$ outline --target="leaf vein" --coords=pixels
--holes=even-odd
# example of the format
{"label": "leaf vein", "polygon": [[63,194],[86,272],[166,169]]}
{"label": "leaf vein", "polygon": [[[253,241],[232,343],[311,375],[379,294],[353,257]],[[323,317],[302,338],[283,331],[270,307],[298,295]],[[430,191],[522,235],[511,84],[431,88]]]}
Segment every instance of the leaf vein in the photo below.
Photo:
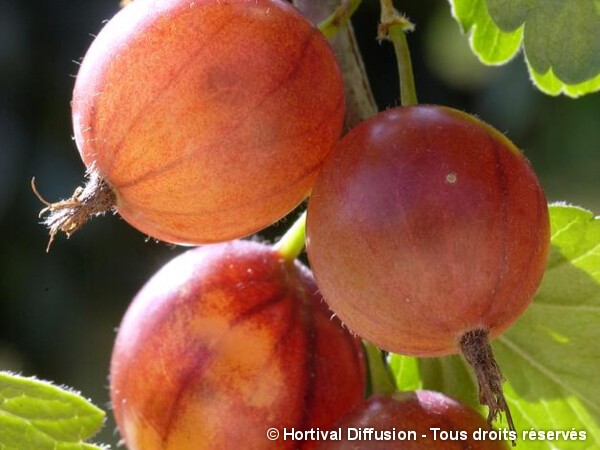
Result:
{"label": "leaf vein", "polygon": [[580,255],[573,259],[570,260],[571,264],[574,264],[582,259],[583,259],[589,256],[592,256],[600,254],[599,249],[600,251],[600,243],[597,244],[597,245],[590,249],[584,252]]}
{"label": "leaf vein", "polygon": [[496,338],[502,343],[527,362],[534,368],[538,370],[541,374],[546,376],[549,380],[555,383],[559,388],[576,396],[581,402],[586,404],[589,408],[597,413],[600,413],[600,406],[594,404],[590,399],[573,387],[566,384],[555,374],[549,369],[537,361],[530,355],[504,335]]}
{"label": "leaf vein", "polygon": [[538,303],[535,302],[530,305],[530,308],[547,308],[567,310],[572,312],[576,311],[577,312],[583,312],[600,313],[600,306],[590,305],[570,305],[550,303],[542,303],[540,302]]}
{"label": "leaf vein", "polygon": [[557,230],[551,233],[551,239],[553,243],[558,237],[567,232],[571,227],[579,222],[579,217],[576,217],[569,222],[564,226]]}

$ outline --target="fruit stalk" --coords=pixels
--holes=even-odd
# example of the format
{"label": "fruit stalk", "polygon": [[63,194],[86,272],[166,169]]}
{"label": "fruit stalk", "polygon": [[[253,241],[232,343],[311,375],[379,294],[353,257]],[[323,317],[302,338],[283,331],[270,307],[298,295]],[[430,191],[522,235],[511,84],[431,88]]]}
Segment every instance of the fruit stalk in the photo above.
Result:
{"label": "fruit stalk", "polygon": [[467,332],[463,335],[460,341],[460,347],[463,355],[476,372],[478,383],[480,403],[489,406],[489,411],[487,419],[489,425],[501,412],[505,413],[509,429],[514,432],[515,429],[511,414],[503,393],[502,384],[505,379],[502,374],[498,365],[495,360],[488,336],[488,331],[481,329],[476,329]]}
{"label": "fruit stalk", "polygon": [[338,8],[327,18],[318,24],[318,27],[327,39],[332,39],[347,23],[356,10],[360,5],[362,0],[343,0]]}
{"label": "fruit stalk", "polygon": [[305,246],[306,211],[304,211],[278,242],[274,246],[274,250],[284,259],[288,261],[292,261],[298,257],[302,252]]}
{"label": "fruit stalk", "polygon": [[380,0],[381,10],[381,17],[378,32],[378,36],[379,40],[388,40],[393,44],[397,61],[399,74],[400,84],[401,102],[402,106],[416,105],[418,103],[411,60],[410,53],[405,33],[414,30],[414,25],[405,17],[400,14],[393,6],[392,0]]}
{"label": "fruit stalk", "polygon": [[371,391],[371,395],[383,395],[381,396],[391,395],[397,391],[395,384],[390,373],[387,365],[384,361],[384,357],[380,349],[367,341],[363,341],[363,344],[368,363],[369,375],[369,382]]}
{"label": "fruit stalk", "polygon": [[57,233],[62,230],[68,238],[91,218],[97,216],[102,215],[114,208],[116,204],[116,197],[114,192],[108,184],[99,175],[93,168],[87,174],[88,180],[84,187],[77,187],[70,198],[62,201],[52,203],[47,201],[39,192],[35,183],[35,177],[31,182],[31,186],[34,193],[45,206],[39,213],[40,218],[47,214],[42,223],[49,229],[49,239],[46,250],[48,253]]}

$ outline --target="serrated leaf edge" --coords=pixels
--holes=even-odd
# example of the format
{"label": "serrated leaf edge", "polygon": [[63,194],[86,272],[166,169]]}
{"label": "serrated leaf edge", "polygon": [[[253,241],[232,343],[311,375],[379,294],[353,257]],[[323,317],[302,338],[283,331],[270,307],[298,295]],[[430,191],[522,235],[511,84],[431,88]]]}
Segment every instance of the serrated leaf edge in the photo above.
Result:
{"label": "serrated leaf edge", "polygon": [[[32,381],[50,388],[59,390],[63,393],[75,396],[86,401],[90,407],[94,409],[103,416],[102,424],[100,426],[96,431],[94,435],[104,426],[105,418],[105,412],[93,403],[90,398],[83,396],[80,391],[65,385],[58,385],[46,380],[41,379],[35,376],[25,376],[15,372],[9,371],[0,371],[0,378],[5,377],[25,381]],[[66,441],[58,442],[52,437],[46,433],[43,429],[38,428],[34,423],[29,422],[38,432],[48,437],[51,441],[55,441],[55,449],[60,444],[66,444],[90,446],[104,450],[108,450],[112,447],[107,444],[94,444],[81,440],[78,442],[70,442]],[[2,413],[19,419],[20,420],[26,420],[21,417],[14,414],[8,411],[2,410]],[[88,414],[80,415],[76,416],[86,418],[84,417],[92,416],[92,413]],[[5,447],[3,445],[0,449],[1,450]]]}

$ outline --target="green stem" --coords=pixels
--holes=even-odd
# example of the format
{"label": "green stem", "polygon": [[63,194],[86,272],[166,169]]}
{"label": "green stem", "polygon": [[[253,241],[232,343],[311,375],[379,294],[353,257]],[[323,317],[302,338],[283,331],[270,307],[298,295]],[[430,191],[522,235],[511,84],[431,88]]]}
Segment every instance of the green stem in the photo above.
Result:
{"label": "green stem", "polygon": [[366,341],[362,341],[366,352],[368,362],[371,394],[384,395],[390,395],[397,391],[397,389],[390,372],[388,366],[385,362],[381,351],[376,346]]}
{"label": "green stem", "polygon": [[278,242],[274,246],[274,250],[285,260],[291,261],[298,257],[303,251],[305,244],[306,212],[304,211]]}
{"label": "green stem", "polygon": [[406,37],[406,32],[414,30],[414,25],[406,18],[400,14],[393,6],[392,0],[380,0],[381,8],[381,22],[379,30],[379,38],[391,41],[394,47],[397,61],[400,81],[401,103],[404,106],[414,105],[418,103],[409,48]]}
{"label": "green stem", "polygon": [[327,39],[331,39],[336,33],[340,31],[343,27],[350,19],[353,14],[360,5],[362,0],[342,0],[342,2],[338,8],[328,17],[318,24],[320,31],[325,35]]}

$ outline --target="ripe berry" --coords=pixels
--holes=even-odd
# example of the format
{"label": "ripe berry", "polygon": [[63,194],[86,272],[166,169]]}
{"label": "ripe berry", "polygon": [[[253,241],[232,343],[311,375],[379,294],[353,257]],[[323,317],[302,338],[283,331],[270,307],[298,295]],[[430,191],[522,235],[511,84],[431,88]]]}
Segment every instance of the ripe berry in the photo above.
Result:
{"label": "ripe berry", "polygon": [[[505,429],[501,432],[489,428],[485,421],[474,409],[440,393],[431,391],[418,391],[397,393],[392,396],[375,395],[356,407],[336,424],[333,429],[340,429],[345,440],[330,440],[318,446],[318,450],[367,450],[371,449],[402,450],[508,450],[505,440],[510,439],[510,435]],[[368,430],[372,428],[375,432],[363,435],[362,440],[347,440],[349,432],[351,438],[357,437],[358,430]],[[381,440],[386,434],[390,439]]]}
{"label": "ripe berry", "polygon": [[387,351],[424,357],[463,353],[479,374],[481,400],[490,406],[491,418],[506,407],[501,391],[502,377],[493,359],[488,340],[502,333],[520,316],[532,299],[544,272],[549,245],[549,221],[546,201],[538,180],[527,160],[507,138],[488,125],[465,113],[441,106],[413,106],[390,109],[357,126],[342,139],[325,163],[311,196],[307,219],[308,256],[321,292],[333,311],[355,333]]}
{"label": "ripe berry", "polygon": [[112,357],[110,381],[111,398],[120,432],[129,450],[313,449],[313,442],[299,443],[289,440],[268,441],[266,432],[270,427],[291,429],[328,428],[362,399],[365,377],[361,346],[334,318],[319,296],[310,271],[300,264],[284,260],[270,247],[246,241],[236,242],[207,246],[189,251],[171,261],[150,280],[133,301],[120,326]]}
{"label": "ripe berry", "polygon": [[90,216],[114,209],[130,224],[154,238],[175,243],[207,243],[227,240],[250,234],[273,223],[294,208],[308,194],[323,160],[339,138],[344,114],[343,83],[337,62],[324,36],[292,6],[281,0],[138,0],[124,7],[99,33],[82,62],[75,85],[72,104],[75,140],[91,179],[86,189],[78,189],[71,199],[53,204],[46,202],[51,238],[60,230],[70,235]]}

